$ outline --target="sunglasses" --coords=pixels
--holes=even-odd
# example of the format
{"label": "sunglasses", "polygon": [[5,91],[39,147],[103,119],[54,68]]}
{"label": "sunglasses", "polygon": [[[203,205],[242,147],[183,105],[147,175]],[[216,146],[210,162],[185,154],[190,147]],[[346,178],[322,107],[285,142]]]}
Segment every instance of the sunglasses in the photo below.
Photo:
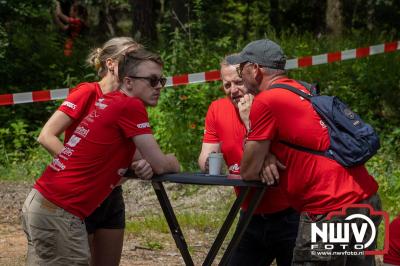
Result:
{"label": "sunglasses", "polygon": [[128,76],[129,78],[136,79],[144,79],[148,81],[149,81],[150,86],[154,88],[160,83],[162,87],[164,87],[167,81],[167,78],[163,77],[152,76],[148,77],[132,76]]}

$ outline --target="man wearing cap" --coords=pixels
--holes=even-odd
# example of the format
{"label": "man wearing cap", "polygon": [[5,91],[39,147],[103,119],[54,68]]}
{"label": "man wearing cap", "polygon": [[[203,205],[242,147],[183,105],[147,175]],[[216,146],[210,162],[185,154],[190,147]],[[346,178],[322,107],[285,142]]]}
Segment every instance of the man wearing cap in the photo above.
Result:
{"label": "man wearing cap", "polygon": [[[291,208],[286,197],[279,187],[269,187],[266,191],[238,245],[232,256],[228,265],[270,265],[275,259],[278,266],[290,266],[298,228],[299,214]],[[223,90],[227,96],[211,103],[205,119],[205,129],[202,147],[199,159],[199,166],[203,171],[207,171],[207,160],[210,153],[215,152],[222,152],[230,174],[240,175],[240,164],[243,152],[243,139],[247,131],[241,120],[238,108],[238,104],[247,92],[242,80],[236,73],[236,68],[240,65],[229,65],[225,59],[221,63],[221,78],[223,82]],[[276,166],[284,168],[271,153],[265,165],[271,166],[271,171],[277,171]],[[241,218],[247,210],[250,198],[247,197],[241,207]],[[236,187],[235,191],[239,194],[240,188]],[[242,109],[242,114],[247,111]]]}
{"label": "man wearing cap", "polygon": [[[346,168],[335,161],[325,157],[294,149],[280,142],[284,141],[314,150],[324,151],[329,147],[330,142],[328,130],[326,126],[307,100],[290,91],[283,89],[269,89],[272,84],[286,84],[294,87],[306,93],[310,92],[299,83],[287,77],[284,69],[286,60],[285,56],[279,45],[267,39],[250,42],[238,55],[229,56],[226,61],[230,64],[239,64],[238,75],[243,78],[244,84],[250,91],[256,91],[260,92],[254,99],[250,96],[244,97],[239,104],[239,109],[251,105],[247,135],[241,166],[241,176],[247,180],[259,179],[259,174],[262,168],[265,157],[271,152],[286,166],[286,170],[280,172],[280,176],[274,175],[287,195],[290,205],[301,213],[299,231],[293,256],[293,265],[374,265],[374,257],[361,254],[354,256],[336,252],[354,250],[355,239],[352,234],[345,248],[336,244],[334,250],[328,250],[320,238],[311,239],[311,225],[316,224],[320,229],[323,223],[343,223],[344,217],[338,215],[328,219],[327,215],[331,212],[340,210],[345,206],[358,203],[368,204],[376,210],[381,210],[380,200],[377,194],[378,185],[363,165]],[[349,209],[350,213],[362,214],[371,218],[377,228],[381,220],[379,216],[370,215],[369,210],[365,208],[359,209]],[[376,237],[369,248],[374,249],[376,245]],[[370,236],[372,231],[368,229],[365,235]]]}

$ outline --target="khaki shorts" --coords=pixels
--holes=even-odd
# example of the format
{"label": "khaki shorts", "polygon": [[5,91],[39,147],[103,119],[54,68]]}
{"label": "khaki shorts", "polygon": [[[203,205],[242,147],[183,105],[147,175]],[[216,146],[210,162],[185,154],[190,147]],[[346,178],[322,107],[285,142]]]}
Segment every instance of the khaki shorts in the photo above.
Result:
{"label": "khaki shorts", "polygon": [[23,229],[27,237],[28,242],[27,265],[89,265],[90,254],[86,230],[84,222],[79,218],[73,215],[52,203],[43,197],[37,190],[33,189],[29,194],[22,208],[22,223]]}

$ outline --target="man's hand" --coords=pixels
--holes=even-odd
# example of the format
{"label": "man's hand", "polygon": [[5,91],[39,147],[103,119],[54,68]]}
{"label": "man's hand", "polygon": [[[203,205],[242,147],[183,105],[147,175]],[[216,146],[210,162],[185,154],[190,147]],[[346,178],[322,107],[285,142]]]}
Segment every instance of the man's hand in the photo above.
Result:
{"label": "man's hand", "polygon": [[151,178],[153,175],[153,171],[149,163],[144,159],[139,159],[141,160],[134,161],[132,162],[131,167],[137,177],[141,179],[147,179],[145,180],[151,179]]}
{"label": "man's hand", "polygon": [[209,172],[209,156],[208,156],[205,162],[204,167],[204,172],[207,173]]}
{"label": "man's hand", "polygon": [[266,158],[264,162],[262,170],[260,173],[260,178],[262,182],[268,184],[266,185],[271,185],[278,184],[279,180],[279,171],[277,170],[285,170],[286,166],[279,162],[274,154],[270,153],[269,153]]}
{"label": "man's hand", "polygon": [[245,94],[240,100],[238,104],[239,113],[242,121],[246,127],[247,131],[251,130],[250,129],[250,122],[249,117],[251,108],[254,98],[255,97],[251,94]]}

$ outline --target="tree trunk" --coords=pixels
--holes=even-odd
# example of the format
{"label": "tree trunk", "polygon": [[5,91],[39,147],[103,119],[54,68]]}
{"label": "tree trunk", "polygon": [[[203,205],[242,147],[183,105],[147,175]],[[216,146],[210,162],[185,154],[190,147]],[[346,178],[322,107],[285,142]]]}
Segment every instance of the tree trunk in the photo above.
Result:
{"label": "tree trunk", "polygon": [[154,6],[154,0],[132,0],[130,1],[133,13],[132,14],[132,30],[133,36],[138,40],[143,41],[155,42],[157,38],[156,30],[156,26]]}
{"label": "tree trunk", "polygon": [[103,0],[105,1],[101,1],[101,7],[99,11],[99,28],[101,33],[106,35],[108,39],[109,38],[112,37],[116,35],[115,26],[116,22],[112,15],[111,16],[112,12],[110,9],[110,1],[108,0]]}
{"label": "tree trunk", "polygon": [[271,25],[272,25],[277,33],[280,33],[281,31],[280,15],[279,4],[279,0],[270,0],[270,10],[269,17]]}
{"label": "tree trunk", "polygon": [[343,26],[342,7],[341,0],[327,0],[326,17],[326,21],[327,33],[332,35],[335,36],[342,36]]}
{"label": "tree trunk", "polygon": [[374,29],[374,25],[375,11],[375,3],[373,1],[369,0],[367,4],[367,29],[371,31]]}
{"label": "tree trunk", "polygon": [[173,29],[178,28],[186,32],[186,24],[189,20],[188,13],[188,1],[182,0],[171,0],[171,6],[172,18],[171,22]]}

